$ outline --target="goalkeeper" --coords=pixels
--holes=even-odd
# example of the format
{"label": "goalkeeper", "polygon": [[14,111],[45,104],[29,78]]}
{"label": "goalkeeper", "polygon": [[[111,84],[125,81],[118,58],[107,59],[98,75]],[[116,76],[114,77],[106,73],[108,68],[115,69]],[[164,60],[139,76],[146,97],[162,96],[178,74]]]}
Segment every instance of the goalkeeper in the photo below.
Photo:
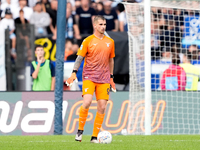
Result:
{"label": "goalkeeper", "polygon": [[111,86],[112,91],[116,92],[115,83],[114,84],[113,79],[114,59],[115,55],[114,40],[104,35],[106,27],[106,19],[102,16],[99,15],[94,18],[93,24],[94,30],[94,34],[85,38],[80,47],[77,54],[78,55],[74,65],[73,71],[70,78],[66,82],[67,85],[71,85],[76,78],[76,74],[84,57],[85,59],[83,70],[83,85],[82,90],[83,94],[83,103],[80,109],[79,120],[79,124],[78,131],[76,135],[75,140],[81,142],[85,124],[87,117],[89,108],[91,104],[94,92],[95,91],[96,98],[97,102],[97,111],[94,123],[93,132],[91,139],[91,143],[98,143],[97,136],[102,125],[105,114],[106,105],[109,98],[110,86]]}

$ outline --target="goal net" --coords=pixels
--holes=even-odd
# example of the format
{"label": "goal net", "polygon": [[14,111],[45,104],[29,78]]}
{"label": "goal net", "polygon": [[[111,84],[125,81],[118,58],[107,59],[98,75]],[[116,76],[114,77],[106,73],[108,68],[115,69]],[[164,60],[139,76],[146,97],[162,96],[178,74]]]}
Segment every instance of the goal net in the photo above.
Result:
{"label": "goal net", "polygon": [[[200,88],[198,80],[200,75],[199,51],[200,43],[200,11],[198,10],[200,7],[199,2],[191,1],[180,2],[172,1],[168,2],[158,1],[151,1],[151,22],[150,26],[151,38],[151,47],[148,48],[151,53],[151,80],[151,134],[200,134],[200,92],[197,92]],[[130,85],[129,92],[130,98],[129,121],[127,127],[128,134],[145,134],[145,72],[145,59],[145,47],[144,43],[145,39],[144,34],[146,30],[144,28],[144,3],[123,3],[125,7],[127,21],[128,23],[129,47],[129,63]]]}

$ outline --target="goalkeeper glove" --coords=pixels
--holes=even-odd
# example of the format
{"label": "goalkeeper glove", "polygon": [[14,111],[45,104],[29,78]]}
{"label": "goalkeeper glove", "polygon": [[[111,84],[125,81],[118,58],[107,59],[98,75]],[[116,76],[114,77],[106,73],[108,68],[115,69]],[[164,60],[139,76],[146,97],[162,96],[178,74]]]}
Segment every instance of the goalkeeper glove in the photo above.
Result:
{"label": "goalkeeper glove", "polygon": [[116,92],[116,89],[115,84],[113,80],[114,76],[112,75],[110,76],[110,80],[111,90],[114,92]]}
{"label": "goalkeeper glove", "polygon": [[72,86],[74,80],[77,82],[76,72],[78,71],[75,72],[74,70],[69,78],[68,78],[66,82],[65,82],[67,86]]}

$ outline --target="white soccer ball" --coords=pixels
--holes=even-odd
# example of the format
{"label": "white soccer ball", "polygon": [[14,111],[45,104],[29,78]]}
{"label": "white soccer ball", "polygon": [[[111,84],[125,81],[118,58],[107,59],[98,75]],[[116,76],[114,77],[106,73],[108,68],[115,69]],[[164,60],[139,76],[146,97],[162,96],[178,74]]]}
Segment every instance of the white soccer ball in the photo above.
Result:
{"label": "white soccer ball", "polygon": [[112,136],[110,132],[106,131],[103,131],[99,133],[97,137],[98,142],[104,144],[108,144],[112,142]]}

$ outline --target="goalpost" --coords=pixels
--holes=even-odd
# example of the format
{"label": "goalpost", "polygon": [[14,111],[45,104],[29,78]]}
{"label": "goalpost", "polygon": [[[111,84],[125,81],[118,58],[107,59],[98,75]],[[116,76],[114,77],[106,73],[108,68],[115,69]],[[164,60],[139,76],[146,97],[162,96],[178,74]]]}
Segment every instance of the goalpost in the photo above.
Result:
{"label": "goalpost", "polygon": [[[200,46],[200,13],[196,10],[199,10],[199,2],[191,1],[154,1],[144,0],[146,3],[130,3],[124,2],[128,26],[129,46],[129,70],[130,80],[129,97],[130,101],[129,116],[129,120],[127,128],[128,134],[143,134],[147,135],[154,134],[200,134],[200,94],[198,91],[190,90],[185,90],[190,84],[190,89],[191,87],[193,79],[188,77],[188,72],[185,71],[185,82],[181,72],[181,81],[180,81],[178,71],[174,71],[177,77],[163,80],[162,84],[165,84],[165,91],[161,83],[162,77],[164,78],[163,73],[172,63],[172,56],[177,56],[176,63],[179,58],[181,62],[185,62],[185,57],[191,54],[191,61],[196,67],[197,73],[200,72],[200,66],[198,63],[198,46]],[[182,82],[179,89],[178,85],[174,85],[175,81],[176,83]],[[190,45],[194,45],[195,43],[197,46],[195,51],[195,45],[192,50]]]}

